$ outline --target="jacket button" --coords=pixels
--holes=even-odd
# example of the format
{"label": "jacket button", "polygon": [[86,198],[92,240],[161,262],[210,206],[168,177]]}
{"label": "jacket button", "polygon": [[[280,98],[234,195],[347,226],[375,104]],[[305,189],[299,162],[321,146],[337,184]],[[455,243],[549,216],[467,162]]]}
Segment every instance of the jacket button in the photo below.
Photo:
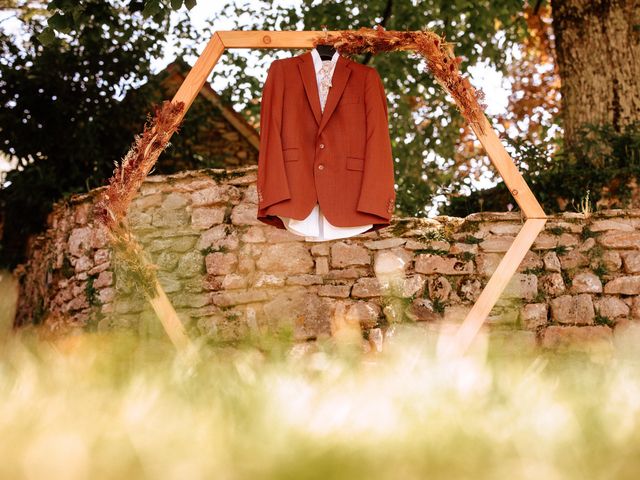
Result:
{"label": "jacket button", "polygon": [[320,164],[319,166],[318,164],[318,169],[321,170],[323,170],[324,169],[324,165]]}
{"label": "jacket button", "polygon": [[324,149],[325,145],[321,143],[319,146],[320,149]]}

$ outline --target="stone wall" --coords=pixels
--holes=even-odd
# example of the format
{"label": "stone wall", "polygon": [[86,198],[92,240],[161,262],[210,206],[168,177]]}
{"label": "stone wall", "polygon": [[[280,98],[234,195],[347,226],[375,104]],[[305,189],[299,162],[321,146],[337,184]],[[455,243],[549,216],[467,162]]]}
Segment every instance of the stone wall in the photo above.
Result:
{"label": "stone wall", "polygon": [[[419,322],[461,322],[524,222],[519,213],[476,213],[465,218],[439,217],[435,219],[395,218],[389,227],[347,239],[328,242],[306,242],[300,237],[257,221],[256,166],[233,170],[199,170],[168,176],[150,176],[144,183],[129,212],[129,221],[149,256],[158,267],[159,281],[192,334],[214,334],[227,338],[277,325],[289,325],[299,340],[329,335],[336,318],[357,321],[377,338],[391,322],[407,319]],[[580,212],[551,216],[487,321],[495,329],[515,329],[528,342],[558,347],[579,337],[609,343],[615,330],[627,328],[640,320],[640,210],[608,210],[585,219]],[[93,223],[92,207],[99,189],[58,204],[50,216],[48,231],[29,242],[29,262],[16,269],[22,287],[16,325],[55,321],[91,328],[127,327],[146,332],[161,328],[151,309],[113,260],[104,231]]]}

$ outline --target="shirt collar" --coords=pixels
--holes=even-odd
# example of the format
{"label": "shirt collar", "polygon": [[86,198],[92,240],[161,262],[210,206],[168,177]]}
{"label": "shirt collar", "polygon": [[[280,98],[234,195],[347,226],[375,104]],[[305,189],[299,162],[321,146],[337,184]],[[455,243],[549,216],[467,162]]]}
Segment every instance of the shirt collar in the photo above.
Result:
{"label": "shirt collar", "polygon": [[[316,73],[317,73],[321,70],[323,65],[322,60],[319,54],[314,47],[311,51],[311,56],[312,56]],[[337,50],[336,50],[333,55],[331,59],[331,66],[334,67],[337,61],[339,54]]]}

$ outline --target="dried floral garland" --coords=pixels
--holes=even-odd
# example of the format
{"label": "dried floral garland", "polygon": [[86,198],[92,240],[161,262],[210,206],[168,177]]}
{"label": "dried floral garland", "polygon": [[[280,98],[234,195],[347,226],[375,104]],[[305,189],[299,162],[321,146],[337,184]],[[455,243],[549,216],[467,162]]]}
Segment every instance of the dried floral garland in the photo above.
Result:
{"label": "dried floral garland", "polygon": [[354,31],[342,31],[336,34],[328,34],[313,41],[314,46],[320,44],[328,44],[333,46],[340,54],[349,55],[368,52],[374,54],[382,52],[405,50],[413,50],[418,52],[426,59],[428,67],[435,77],[437,82],[453,97],[462,114],[469,123],[477,128],[479,132],[484,133],[485,118],[483,113],[486,106],[481,102],[484,98],[483,92],[474,88],[470,83],[468,78],[463,77],[458,67],[463,57],[456,57],[453,52],[453,45],[445,41],[445,38],[429,30],[415,31],[389,31],[378,25],[375,29],[364,28]]}
{"label": "dried floral garland", "polygon": [[130,281],[151,298],[155,298],[157,294],[156,287],[155,266],[147,260],[142,249],[131,233],[125,216],[133,199],[161,153],[167,146],[172,135],[178,130],[184,112],[184,102],[165,101],[158,107],[154,107],[155,116],[152,120],[147,119],[142,135],[137,135],[132,146],[120,164],[115,162],[115,169],[107,187],[94,208],[96,219],[106,226],[115,253]]}

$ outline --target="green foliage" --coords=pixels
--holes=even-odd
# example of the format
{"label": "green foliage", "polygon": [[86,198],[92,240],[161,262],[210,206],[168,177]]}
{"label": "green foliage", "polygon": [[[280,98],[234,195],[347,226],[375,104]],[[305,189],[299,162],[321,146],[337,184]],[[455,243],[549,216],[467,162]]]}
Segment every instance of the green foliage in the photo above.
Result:
{"label": "green foliage", "polygon": [[[51,0],[47,6],[47,10],[53,14],[48,18],[47,25],[38,36],[38,40],[44,45],[48,45],[56,39],[55,32],[68,33],[74,30],[79,30],[88,25],[96,22],[91,0],[80,1],[66,0]],[[126,0],[127,12],[134,13],[140,12],[144,18],[150,18],[159,25],[165,21],[172,10],[179,10],[184,5],[190,11],[196,4],[197,0]]]}
{"label": "green foliage", "polygon": [[[566,146],[553,140],[535,145],[526,140],[503,138],[510,146],[511,154],[518,168],[547,213],[557,212],[571,207],[576,211],[582,211],[581,203],[589,192],[590,201],[596,204],[602,198],[604,186],[610,190],[609,195],[619,198],[623,204],[631,192],[625,184],[632,178],[640,178],[640,122],[635,122],[618,132],[610,125],[598,125],[586,124],[580,129],[577,138],[582,139],[574,145]],[[487,190],[475,192],[468,196],[452,198],[450,205],[444,207],[442,213],[448,215],[463,216],[481,209],[502,211],[507,203],[514,202],[503,181],[495,187]],[[459,185],[453,189],[459,191]],[[566,202],[567,207],[560,208]]]}
{"label": "green foliage", "polygon": [[432,301],[433,308],[434,312],[441,314],[443,314],[444,313],[446,304],[439,297],[435,297]]}
{"label": "green foliage", "polygon": [[429,248],[425,248],[421,249],[414,250],[414,254],[418,255],[419,254],[428,254],[440,256],[445,256],[448,254],[448,250]]}
{"label": "green foliage", "polygon": [[531,267],[526,269],[521,273],[528,274],[533,274],[537,276],[540,275],[544,274],[545,270],[544,267]]}
{"label": "green foliage", "polygon": [[605,276],[609,273],[607,268],[606,267],[606,266],[601,263],[599,263],[596,267],[592,269],[593,273],[598,276],[602,283],[606,283]]}
{"label": "green foliage", "polygon": [[559,245],[551,249],[558,255],[562,255],[566,254],[568,250],[566,245]]}
{"label": "green foliage", "polygon": [[465,252],[458,253],[457,256],[460,260],[467,262],[467,261],[471,261],[475,258],[475,254],[469,251],[463,251]]}
{"label": "green foliage", "polygon": [[224,245],[221,245],[216,247],[212,246],[209,246],[200,250],[201,254],[204,256],[206,256],[211,253],[218,252],[224,253],[228,252],[228,248]]}
{"label": "green foliage", "polygon": [[477,244],[482,243],[483,240],[474,236],[470,235],[464,236],[463,243],[470,244]]}
{"label": "green foliage", "polygon": [[41,229],[54,201],[103,185],[113,172],[113,162],[121,159],[131,145],[134,135],[140,132],[149,108],[149,98],[140,95],[125,102],[121,101],[124,93],[151,74],[150,64],[152,59],[163,55],[168,31],[179,37],[189,34],[190,28],[183,19],[173,26],[168,16],[147,21],[141,14],[117,1],[88,0],[83,2],[59,1],[50,2],[49,10],[53,12],[57,7],[73,9],[65,13],[55,12],[49,20],[66,32],[44,46],[38,39],[45,29],[43,17],[35,16],[22,24],[24,37],[0,32],[0,47],[2,54],[0,65],[0,147],[3,153],[18,162],[18,168],[8,173],[0,193],[0,209],[5,213],[0,264],[12,267],[22,260],[26,236]]}
{"label": "green foliage", "polygon": [[611,327],[612,327],[616,324],[609,317],[601,315],[600,312],[596,312],[594,320],[595,325],[603,325]]}
{"label": "green foliage", "polygon": [[90,306],[97,306],[102,305],[98,297],[96,288],[94,286],[94,282],[99,275],[95,274],[88,277],[85,287],[85,294],[88,302]]}
{"label": "green foliage", "polygon": [[600,235],[602,233],[600,232],[593,232],[588,226],[584,226],[583,229],[581,233],[581,239],[584,241],[588,239],[589,238],[594,238]]}

